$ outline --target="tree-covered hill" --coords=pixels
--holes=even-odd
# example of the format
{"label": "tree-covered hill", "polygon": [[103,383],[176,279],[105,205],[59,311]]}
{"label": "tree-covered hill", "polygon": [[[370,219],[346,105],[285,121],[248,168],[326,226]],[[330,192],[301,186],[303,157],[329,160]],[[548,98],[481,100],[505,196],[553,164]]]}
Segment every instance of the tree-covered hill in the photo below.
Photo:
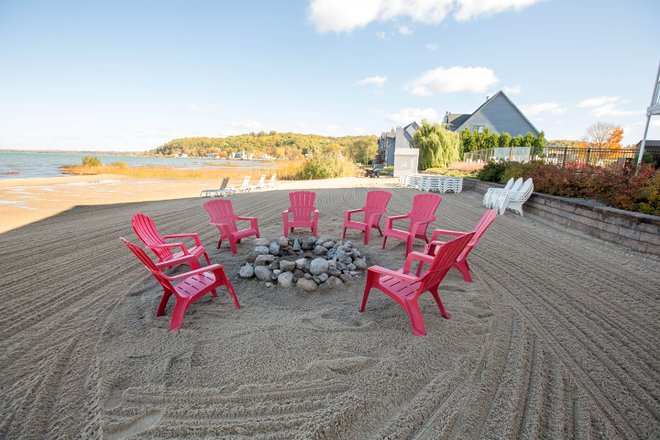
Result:
{"label": "tree-covered hill", "polygon": [[168,156],[179,154],[186,154],[190,157],[201,157],[209,155],[214,155],[224,158],[235,152],[244,152],[259,157],[265,154],[277,158],[295,159],[310,153],[339,153],[352,157],[358,161],[369,160],[375,156],[377,145],[377,136],[355,136],[329,137],[311,134],[281,133],[272,131],[268,133],[262,132],[220,138],[204,137],[195,137],[175,139],[151,151],[154,154]]}

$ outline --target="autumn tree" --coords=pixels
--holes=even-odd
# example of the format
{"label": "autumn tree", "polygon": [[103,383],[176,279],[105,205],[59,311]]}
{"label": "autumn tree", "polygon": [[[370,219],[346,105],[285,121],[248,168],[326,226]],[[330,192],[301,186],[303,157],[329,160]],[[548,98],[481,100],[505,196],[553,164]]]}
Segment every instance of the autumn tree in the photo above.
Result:
{"label": "autumn tree", "polygon": [[599,122],[587,128],[587,140],[592,148],[607,148],[608,143],[614,136],[616,131],[619,130],[621,135],[623,134],[623,130],[613,124]]}
{"label": "autumn tree", "polygon": [[355,162],[366,164],[375,158],[377,151],[377,144],[374,140],[368,139],[359,139],[352,143],[348,148],[348,154],[352,157]]}

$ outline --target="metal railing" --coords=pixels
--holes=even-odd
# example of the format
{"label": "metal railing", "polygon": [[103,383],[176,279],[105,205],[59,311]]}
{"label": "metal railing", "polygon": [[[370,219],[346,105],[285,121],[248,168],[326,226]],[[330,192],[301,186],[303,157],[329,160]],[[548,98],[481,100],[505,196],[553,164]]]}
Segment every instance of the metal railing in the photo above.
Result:
{"label": "metal railing", "polygon": [[[486,149],[465,153],[464,162],[485,162],[501,160],[507,161],[528,162],[534,160],[539,160],[562,167],[570,166],[579,167],[589,165],[611,167],[622,167],[629,163],[636,164],[639,152],[637,148],[610,149],[594,148],[572,148],[560,146],[549,146],[544,148],[542,154],[534,156],[532,147],[513,147]],[[656,151],[646,152],[656,167],[660,166],[660,152]]]}

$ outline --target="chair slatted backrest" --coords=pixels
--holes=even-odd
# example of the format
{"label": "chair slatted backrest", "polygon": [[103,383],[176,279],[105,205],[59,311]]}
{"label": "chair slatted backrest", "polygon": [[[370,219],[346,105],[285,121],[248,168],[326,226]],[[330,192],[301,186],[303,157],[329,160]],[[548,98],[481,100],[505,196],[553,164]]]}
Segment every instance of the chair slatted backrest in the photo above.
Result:
{"label": "chair slatted backrest", "polygon": [[251,176],[245,176],[243,181],[240,187],[240,188],[245,189],[245,188],[249,188],[249,183]]}
{"label": "chair slatted backrest", "polygon": [[277,175],[277,173],[273,173],[270,178],[268,184],[269,185],[273,185],[275,183]]}
{"label": "chair slatted backrest", "polygon": [[513,177],[509,179],[503,189],[506,190],[507,190],[511,189],[514,184],[514,179]]}
{"label": "chair slatted backrest", "polygon": [[524,183],[520,189],[520,196],[521,200],[526,200],[532,194],[534,187],[532,178],[528,178]]}
{"label": "chair slatted backrest", "polygon": [[473,238],[468,245],[470,248],[475,246],[478,242],[487,229],[492,223],[497,216],[497,209],[490,209],[485,211],[482,217],[478,223],[473,230],[474,234]]}
{"label": "chair slatted backrest", "polygon": [[212,223],[216,223],[225,224],[229,228],[230,232],[237,232],[236,220],[236,216],[233,211],[233,206],[231,200],[225,199],[215,199],[205,202],[203,206],[209,215]]}
{"label": "chair slatted backrest", "polygon": [[134,244],[128,241],[121,236],[120,239],[136,256],[142,263],[152,274],[156,279],[163,287],[176,295],[176,291],[170,282],[164,277],[162,273],[148,256],[141,248]]}
{"label": "chair slatted backrest", "polygon": [[419,294],[439,284],[456,261],[461,253],[473,237],[475,233],[471,232],[447,242],[440,247],[432,262],[428,271],[423,276],[417,292]]}
{"label": "chair slatted backrest", "polygon": [[230,179],[228,177],[224,177],[222,181],[219,189],[220,191],[225,190],[227,186]]}
{"label": "chair slatted backrest", "polygon": [[289,211],[292,212],[294,221],[307,221],[311,220],[314,209],[315,211],[314,202],[316,193],[311,191],[298,191],[289,193],[290,203]]}
{"label": "chair slatted backrest", "polygon": [[512,191],[516,191],[520,190],[523,185],[523,179],[522,177],[517,179],[516,180],[510,189]]}
{"label": "chair slatted backrest", "polygon": [[370,191],[367,193],[366,204],[363,208],[364,210],[364,222],[366,223],[368,220],[370,215],[375,214],[380,214],[374,221],[378,223],[383,213],[387,212],[386,208],[388,204],[392,194],[387,191],[383,191],[377,190],[375,191]]}
{"label": "chair slatted backrest", "polygon": [[[161,245],[166,243],[164,239],[156,227],[152,219],[147,215],[140,213],[136,213],[132,219],[132,226],[134,231],[139,238],[147,247],[152,246]],[[173,254],[169,248],[153,248],[152,250],[162,262],[163,261],[172,258]]]}
{"label": "chair slatted backrest", "polygon": [[414,223],[418,222],[429,223],[436,220],[435,212],[442,199],[442,197],[432,194],[416,194],[413,200],[412,210],[407,214],[410,219],[409,231]]}

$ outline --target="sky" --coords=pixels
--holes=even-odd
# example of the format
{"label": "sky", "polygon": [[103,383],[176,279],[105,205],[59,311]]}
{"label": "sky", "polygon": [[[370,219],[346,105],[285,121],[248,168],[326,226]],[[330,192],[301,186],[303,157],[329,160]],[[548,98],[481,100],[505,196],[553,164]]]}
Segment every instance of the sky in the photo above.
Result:
{"label": "sky", "polygon": [[[195,136],[219,137],[259,131],[310,133],[333,136],[375,134],[415,121],[441,122],[445,113],[472,113],[490,96],[502,89],[547,139],[584,139],[588,127],[599,122],[615,124],[624,129],[624,146],[641,140],[660,59],[660,0],[559,0],[307,0],[261,1],[163,0],[61,1],[0,0],[0,149],[28,149],[146,151],[175,138]],[[660,140],[660,116],[654,116],[648,138]]]}

